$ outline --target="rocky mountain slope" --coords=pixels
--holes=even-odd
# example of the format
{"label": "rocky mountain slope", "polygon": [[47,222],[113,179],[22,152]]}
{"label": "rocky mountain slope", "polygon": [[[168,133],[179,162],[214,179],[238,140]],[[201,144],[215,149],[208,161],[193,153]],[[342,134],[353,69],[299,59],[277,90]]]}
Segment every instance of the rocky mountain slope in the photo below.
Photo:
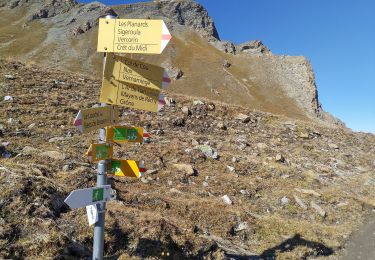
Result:
{"label": "rocky mountain slope", "polygon": [[237,46],[227,41],[221,41],[214,23],[203,6],[193,1],[187,0],[157,1],[108,7],[98,2],[79,4],[73,0],[31,0],[27,1],[19,0],[6,1],[0,0],[0,57],[46,65],[51,68],[94,74],[100,77],[101,69],[101,54],[96,53],[97,31],[98,18],[110,14],[123,18],[148,18],[165,20],[173,35],[173,40],[161,56],[152,55],[137,57],[166,67],[175,81],[168,92],[203,97],[231,104],[241,105],[254,109],[284,115],[292,118],[315,120],[325,124],[339,126],[343,124],[322,110],[319,102],[315,79],[311,64],[303,57],[279,56],[272,54],[270,50],[259,41],[252,41]]}
{"label": "rocky mountain slope", "polygon": [[[169,93],[167,105],[159,114],[121,109],[121,122],[146,127],[153,137],[148,144],[115,146],[115,155],[120,158],[143,159],[148,170],[143,179],[111,178],[112,187],[117,191],[117,199],[108,203],[106,216],[105,255],[117,259],[278,259],[312,259],[336,256],[353,230],[362,220],[365,214],[375,206],[375,135],[356,133],[340,128],[328,128],[311,123],[212,101]],[[100,80],[85,75],[44,68],[34,65],[0,60],[0,178],[0,258],[41,258],[70,259],[90,257],[92,247],[92,227],[88,227],[85,209],[69,210],[62,200],[74,189],[95,186],[95,165],[88,164],[84,154],[91,141],[95,141],[97,133],[79,135],[72,125],[73,119],[79,109],[93,106],[98,100]]]}

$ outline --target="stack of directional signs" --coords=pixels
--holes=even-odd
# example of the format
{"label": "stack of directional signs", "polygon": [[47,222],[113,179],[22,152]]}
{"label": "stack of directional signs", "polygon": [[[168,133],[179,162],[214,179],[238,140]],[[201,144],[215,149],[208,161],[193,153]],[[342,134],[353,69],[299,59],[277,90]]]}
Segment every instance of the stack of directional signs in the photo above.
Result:
{"label": "stack of directional signs", "polygon": [[[145,170],[143,161],[126,160],[113,158],[113,147],[114,143],[135,142],[141,143],[150,136],[142,127],[119,125],[119,110],[117,106],[122,106],[135,109],[158,112],[164,104],[164,98],[161,90],[170,83],[170,79],[163,68],[116,54],[117,53],[160,54],[166,46],[171,38],[169,31],[162,20],[124,19],[99,19],[98,52],[106,52],[104,72],[99,101],[108,105],[79,111],[75,119],[74,124],[81,133],[85,133],[105,127],[106,131],[106,140],[102,143],[92,143],[86,154],[92,163],[104,160],[108,162],[107,170],[109,174],[139,178]],[[112,200],[110,184],[96,187],[72,191],[65,201],[71,208],[78,208]],[[90,225],[95,223],[95,207],[86,207]]]}

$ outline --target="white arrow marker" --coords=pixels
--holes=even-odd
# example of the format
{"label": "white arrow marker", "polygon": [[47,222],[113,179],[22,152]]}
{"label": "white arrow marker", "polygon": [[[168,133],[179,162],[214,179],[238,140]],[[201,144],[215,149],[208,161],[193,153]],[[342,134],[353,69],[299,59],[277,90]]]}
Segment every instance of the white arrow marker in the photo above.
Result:
{"label": "white arrow marker", "polygon": [[164,49],[168,44],[172,37],[167,27],[164,22],[163,20],[162,25],[162,33],[161,48],[161,52],[159,53],[162,53]]}
{"label": "white arrow marker", "polygon": [[111,186],[109,185],[104,185],[102,186],[83,189],[80,189],[72,191],[69,195],[64,201],[70,208],[78,208],[98,203],[109,201],[111,198]]}

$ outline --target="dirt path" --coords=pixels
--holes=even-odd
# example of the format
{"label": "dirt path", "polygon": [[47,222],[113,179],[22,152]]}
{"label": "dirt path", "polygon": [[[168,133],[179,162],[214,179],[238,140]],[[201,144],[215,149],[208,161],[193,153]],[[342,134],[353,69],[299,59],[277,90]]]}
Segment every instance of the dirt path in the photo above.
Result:
{"label": "dirt path", "polygon": [[369,215],[364,224],[360,227],[358,231],[355,232],[347,244],[340,257],[338,258],[341,260],[366,259],[365,260],[375,259],[375,211],[373,210]]}

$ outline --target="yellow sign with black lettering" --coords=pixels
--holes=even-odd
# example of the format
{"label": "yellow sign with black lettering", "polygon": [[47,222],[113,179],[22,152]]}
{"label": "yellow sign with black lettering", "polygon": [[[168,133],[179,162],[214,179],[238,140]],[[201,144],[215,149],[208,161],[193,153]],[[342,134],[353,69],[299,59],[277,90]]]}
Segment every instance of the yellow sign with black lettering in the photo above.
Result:
{"label": "yellow sign with black lettering", "polygon": [[126,57],[118,56],[120,55],[109,54],[106,59],[105,71],[104,73],[106,78],[110,79],[114,79],[121,82],[141,86],[147,88],[158,90],[167,87],[171,80],[168,76],[167,72],[161,67],[143,62]]}
{"label": "yellow sign with black lettering", "polygon": [[110,80],[106,78],[103,78],[100,96],[100,102],[104,103],[117,105],[131,108],[136,109],[149,111],[153,112],[157,112],[159,109],[159,96],[162,96],[160,91],[137,86],[119,82],[114,79]]}
{"label": "yellow sign with black lettering", "polygon": [[97,51],[100,52],[127,53],[154,54],[161,54],[163,50],[171,39],[171,36],[163,20],[135,19],[109,19],[101,18],[99,21],[99,27]]}

